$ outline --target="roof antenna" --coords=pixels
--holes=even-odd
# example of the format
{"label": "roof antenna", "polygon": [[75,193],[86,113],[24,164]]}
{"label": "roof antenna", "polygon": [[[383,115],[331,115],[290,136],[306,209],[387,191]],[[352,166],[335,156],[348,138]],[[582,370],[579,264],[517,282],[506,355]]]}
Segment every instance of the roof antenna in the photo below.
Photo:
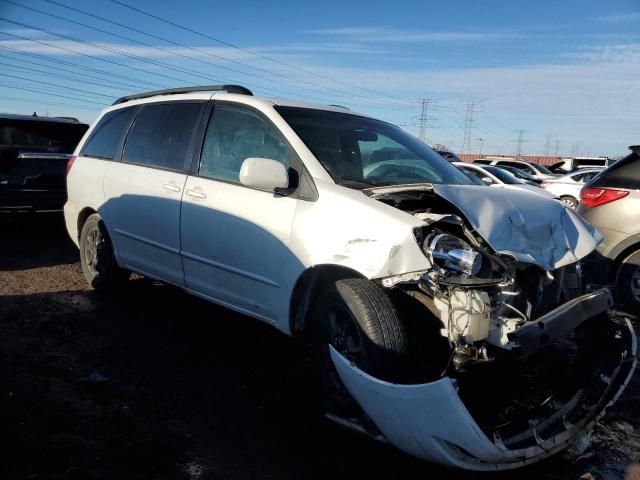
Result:
{"label": "roof antenna", "polygon": [[34,117],[38,117],[37,113],[34,111],[32,116]]}

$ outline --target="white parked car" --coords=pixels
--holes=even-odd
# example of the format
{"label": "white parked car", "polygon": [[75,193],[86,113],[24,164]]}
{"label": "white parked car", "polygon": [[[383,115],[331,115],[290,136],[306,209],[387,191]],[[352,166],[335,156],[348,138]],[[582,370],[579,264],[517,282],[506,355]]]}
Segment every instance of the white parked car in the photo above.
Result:
{"label": "white parked car", "polygon": [[488,186],[499,188],[522,190],[553,199],[557,199],[557,196],[537,186],[528,184],[517,178],[509,172],[501,168],[494,166],[478,164],[472,164],[461,162],[452,162],[455,166],[472,175]]}
{"label": "white parked car", "polygon": [[541,181],[553,178],[557,176],[547,168],[545,166],[530,162],[528,162],[511,158],[491,157],[487,157],[473,161],[477,164],[494,165],[500,167],[507,167],[516,168],[525,172],[536,180]]}
{"label": "white parked car", "polygon": [[574,209],[579,206],[580,192],[585,183],[589,181],[598,174],[603,171],[603,168],[580,168],[579,170],[553,179],[545,180],[541,185],[545,190],[558,197],[568,206]]}
{"label": "white parked car", "polygon": [[479,187],[422,142],[390,124],[337,107],[257,98],[241,86],[208,86],[152,92],[124,98],[102,112],[78,146],[69,168],[65,219],[70,236],[79,246],[82,271],[96,290],[123,284],[131,271],[172,284],[195,295],[269,323],[288,335],[307,336],[317,350],[329,419],[391,444],[416,457],[465,469],[490,470],[516,468],[552,455],[584,436],[624,388],[635,366],[635,335],[628,320],[610,315],[611,297],[607,288],[584,292],[579,261],[595,249],[599,239],[594,229],[561,203],[525,192]]}

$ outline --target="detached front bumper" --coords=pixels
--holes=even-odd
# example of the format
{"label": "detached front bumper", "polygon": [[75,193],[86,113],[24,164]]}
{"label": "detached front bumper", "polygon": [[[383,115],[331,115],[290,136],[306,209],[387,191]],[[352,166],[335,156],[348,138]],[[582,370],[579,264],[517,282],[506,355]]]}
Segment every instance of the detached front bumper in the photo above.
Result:
{"label": "detached front bumper", "polygon": [[[635,370],[637,345],[635,333],[629,319],[602,315],[588,318],[586,313],[577,319],[567,317],[567,312],[577,313],[587,305],[599,310],[606,309],[608,293],[596,293],[564,305],[550,313],[553,320],[541,327],[534,322],[534,327],[521,337],[525,344],[539,349],[541,343],[550,344],[577,328],[591,338],[592,343],[606,331],[608,337],[595,360],[596,353],[578,354],[580,371],[576,373],[577,387],[569,394],[559,395],[545,405],[545,415],[529,418],[524,427],[515,429],[514,424],[507,428],[480,426],[461,397],[459,380],[447,377],[425,384],[404,385],[386,382],[373,377],[359,369],[331,347],[331,358],[346,388],[388,441],[404,452],[425,460],[463,469],[483,471],[513,469],[541,460],[568,447],[582,435],[589,432],[593,425],[620,396]],[[486,391],[481,394],[485,402],[493,402],[496,392]],[[543,342],[533,328],[546,331],[550,336]],[[518,380],[512,377],[500,379],[505,385]],[[561,323],[568,323],[572,326],[561,328]],[[544,348],[535,355],[544,355]]]}

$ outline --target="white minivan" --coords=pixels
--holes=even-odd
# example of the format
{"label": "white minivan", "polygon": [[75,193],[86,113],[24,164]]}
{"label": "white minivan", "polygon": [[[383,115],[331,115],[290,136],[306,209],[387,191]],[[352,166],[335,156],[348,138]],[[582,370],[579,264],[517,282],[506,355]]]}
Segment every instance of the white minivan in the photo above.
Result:
{"label": "white minivan", "polygon": [[514,469],[552,455],[580,439],[621,393],[635,368],[635,334],[628,319],[611,313],[610,290],[582,277],[582,264],[600,241],[596,231],[565,205],[536,194],[477,185],[422,142],[393,125],[339,107],[257,98],[240,86],[209,86],[166,90],[124,97],[102,112],[79,145],[68,166],[68,199],[64,213],[69,234],[79,247],[82,269],[89,283],[98,290],[123,285],[132,272],[175,285],[195,295],[269,323],[287,335],[305,336],[316,352],[328,418],[426,460],[472,470]]}

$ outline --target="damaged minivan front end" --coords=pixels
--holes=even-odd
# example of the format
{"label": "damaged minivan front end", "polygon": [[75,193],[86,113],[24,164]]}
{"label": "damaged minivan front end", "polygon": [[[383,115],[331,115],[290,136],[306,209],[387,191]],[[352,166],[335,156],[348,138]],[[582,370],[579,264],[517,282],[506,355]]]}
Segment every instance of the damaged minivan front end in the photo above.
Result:
{"label": "damaged minivan front end", "polygon": [[[582,275],[581,262],[599,243],[598,233],[571,210],[556,202],[525,192],[514,192],[463,185],[402,185],[365,189],[366,196],[406,212],[423,222],[412,231],[429,267],[375,278],[391,295],[400,314],[407,318],[407,328],[415,345],[408,371],[396,379],[378,378],[358,367],[345,352],[330,346],[330,357],[343,385],[362,410],[362,416],[334,419],[384,440],[418,458],[472,470],[495,470],[515,468],[543,459],[578,442],[622,393],[636,366],[636,336],[629,320],[613,311],[610,290],[593,286]],[[426,341],[427,330],[438,338]]]}

